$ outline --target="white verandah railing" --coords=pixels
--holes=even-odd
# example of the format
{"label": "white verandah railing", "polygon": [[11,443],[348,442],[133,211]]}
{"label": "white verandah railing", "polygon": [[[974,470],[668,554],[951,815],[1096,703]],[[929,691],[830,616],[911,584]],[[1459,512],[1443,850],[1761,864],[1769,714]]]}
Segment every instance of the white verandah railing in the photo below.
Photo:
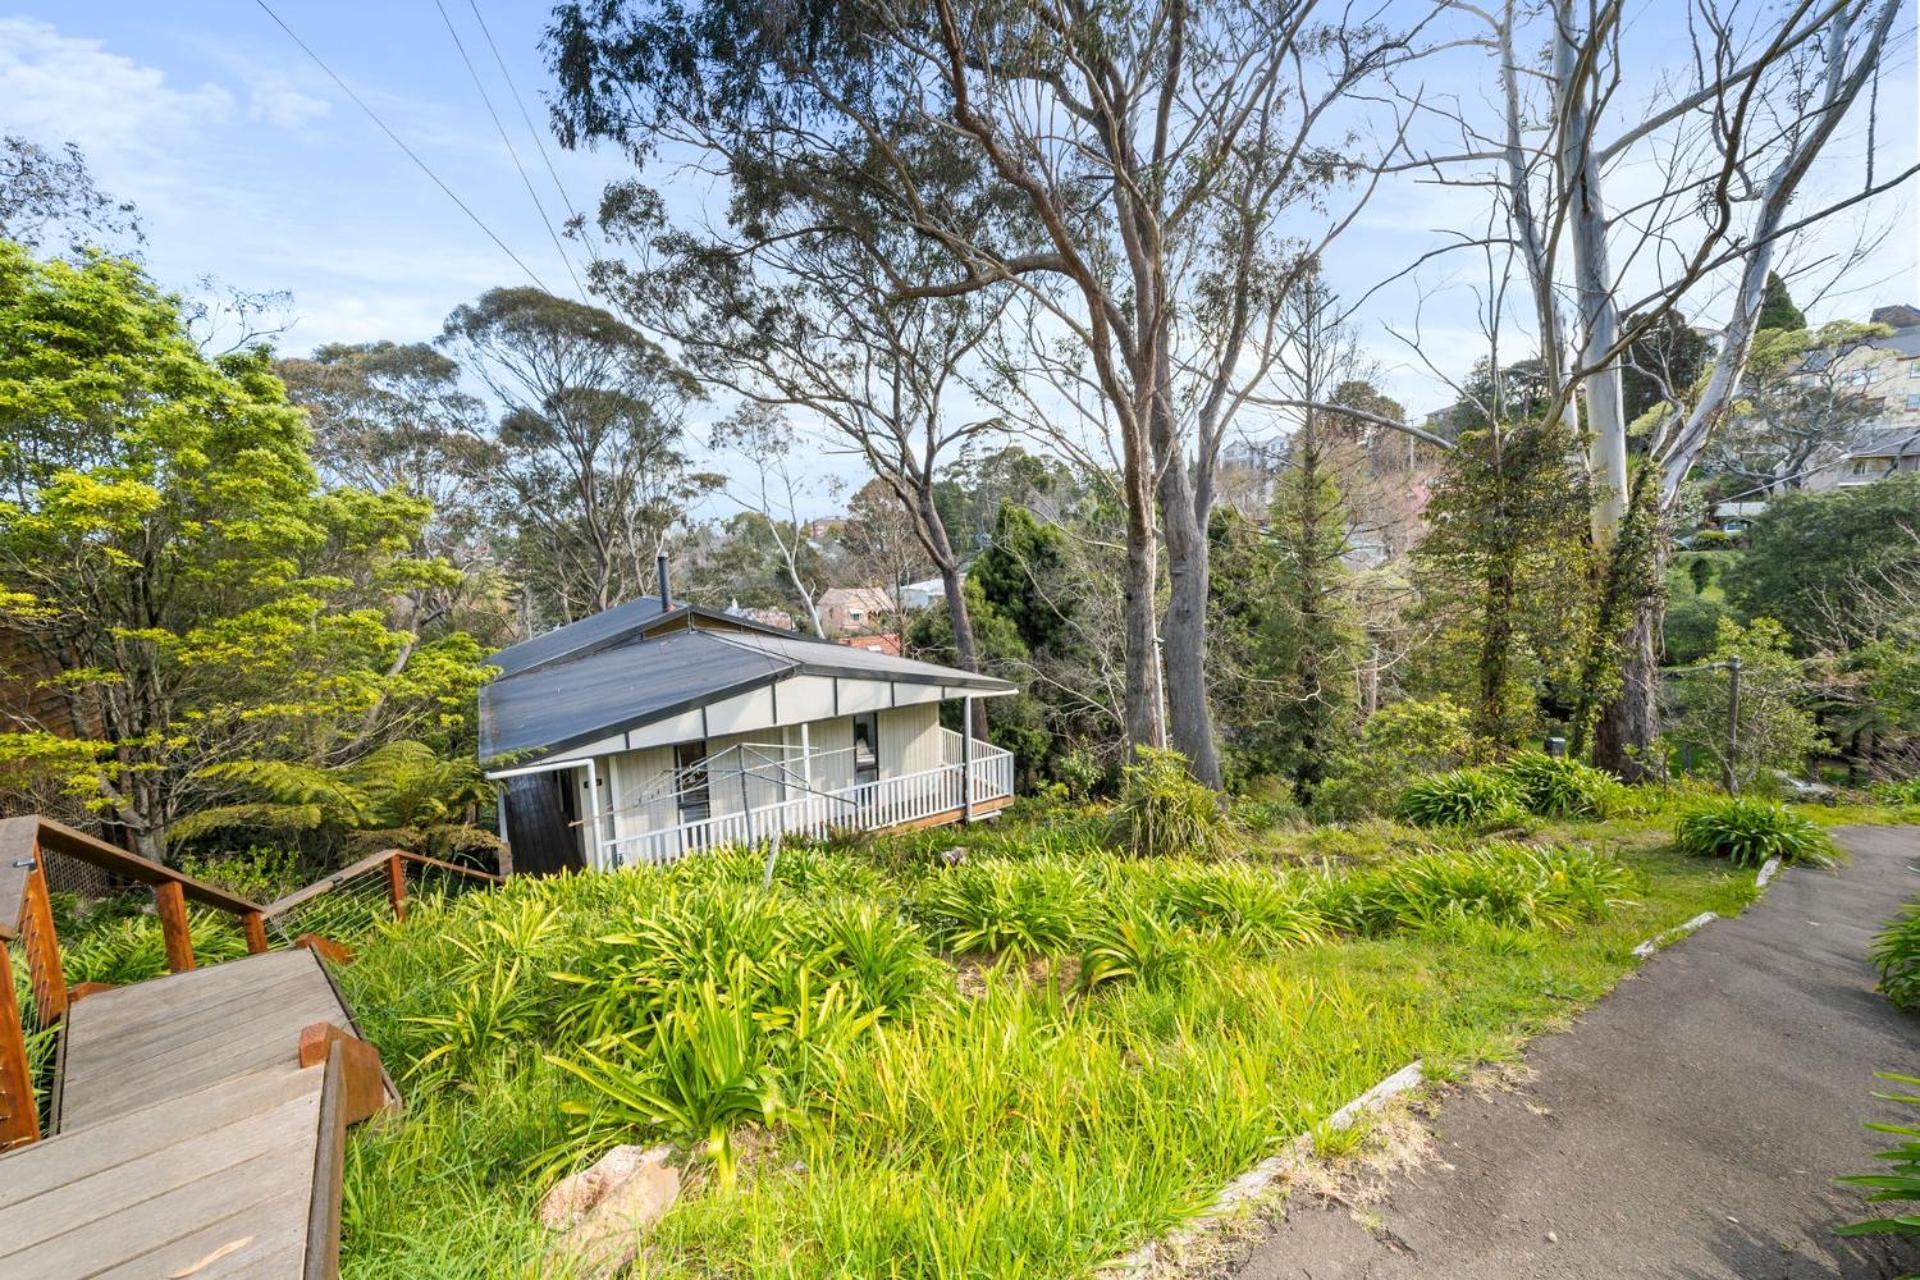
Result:
{"label": "white verandah railing", "polygon": [[1013,756],[1003,749],[975,739],[970,764],[961,761],[962,735],[942,728],[943,763],[935,768],[833,790],[813,791],[773,804],[755,806],[603,842],[603,857],[606,870],[633,865],[662,865],[706,849],[732,845],[746,846],[777,837],[800,836],[823,837],[835,828],[880,829],[917,821],[966,807],[966,774],[971,774],[971,801],[975,806],[1012,796],[1014,779]]}

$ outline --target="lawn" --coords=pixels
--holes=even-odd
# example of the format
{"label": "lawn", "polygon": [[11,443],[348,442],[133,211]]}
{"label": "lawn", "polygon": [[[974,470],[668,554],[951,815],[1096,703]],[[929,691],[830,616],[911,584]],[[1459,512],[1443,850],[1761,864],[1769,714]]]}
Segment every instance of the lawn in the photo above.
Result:
{"label": "lawn", "polygon": [[[1750,900],[1752,874],[1668,852],[1661,818],[1541,828],[1524,844],[1440,838],[1388,825],[1244,835],[1226,860],[1129,860],[1102,850],[1102,814],[1024,814],[988,828],[783,851],[772,891],[762,893],[758,855],[708,854],[672,869],[528,882],[415,909],[405,925],[376,928],[341,978],[352,1006],[409,1097],[405,1114],[354,1131],[344,1184],[345,1274],[363,1278],[555,1274],[532,1211],[550,1181],[617,1141],[673,1140],[688,1157],[688,1189],[652,1235],[640,1271],[657,1276],[1081,1276],[1205,1208],[1222,1184],[1413,1058],[1441,1077],[1515,1055],[1523,1041],[1597,999],[1633,967],[1632,945],[1703,910],[1736,912]],[[969,849],[958,868],[936,857],[954,843]]]}

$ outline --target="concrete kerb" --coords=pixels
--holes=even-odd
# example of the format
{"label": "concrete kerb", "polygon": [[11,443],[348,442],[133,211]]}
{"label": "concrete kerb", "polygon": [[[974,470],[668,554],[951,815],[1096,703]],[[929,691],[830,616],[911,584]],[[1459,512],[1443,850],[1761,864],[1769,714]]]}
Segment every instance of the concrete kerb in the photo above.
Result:
{"label": "concrete kerb", "polygon": [[[1151,1241],[1098,1271],[1103,1280],[1144,1280],[1177,1257],[1181,1250],[1258,1200],[1313,1154],[1314,1133],[1304,1132],[1295,1136],[1283,1149],[1228,1183],[1205,1212],[1159,1240]],[[1420,1085],[1425,1080],[1422,1063],[1417,1060],[1380,1081],[1328,1117],[1325,1127],[1332,1131],[1344,1131],[1388,1101]]]}
{"label": "concrete kerb", "polygon": [[[1696,931],[1708,923],[1718,918],[1717,912],[1704,912],[1682,924],[1644,941],[1634,947],[1632,954],[1641,958],[1649,957],[1664,946]],[[1762,865],[1756,876],[1756,888],[1764,889],[1783,867],[1782,858],[1775,856]]]}
{"label": "concrete kerb", "polygon": [[1719,917],[1715,912],[1708,911],[1700,914],[1677,926],[1644,941],[1634,947],[1631,954],[1646,959],[1667,944],[1692,933]]}
{"label": "concrete kerb", "polygon": [[[1314,1135],[1310,1132],[1297,1135],[1281,1152],[1265,1160],[1227,1184],[1206,1211],[1167,1236],[1150,1242],[1098,1271],[1103,1280],[1147,1280],[1163,1262],[1171,1262],[1183,1246],[1188,1245],[1271,1190],[1280,1179],[1312,1154]],[[1343,1131],[1393,1098],[1424,1083],[1423,1063],[1416,1061],[1385,1078],[1332,1114],[1325,1123],[1331,1131]],[[1693,933],[1720,916],[1708,910],[1635,946],[1632,954],[1645,959],[1665,945]],[[1757,887],[1764,888],[1780,870],[1782,860],[1775,856],[1762,866],[1756,878]]]}

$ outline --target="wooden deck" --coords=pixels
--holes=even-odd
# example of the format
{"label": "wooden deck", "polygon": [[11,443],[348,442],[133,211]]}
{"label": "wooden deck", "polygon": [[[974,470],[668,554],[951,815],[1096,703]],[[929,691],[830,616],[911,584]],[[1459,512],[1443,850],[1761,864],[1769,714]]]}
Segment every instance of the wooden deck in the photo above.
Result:
{"label": "wooden deck", "polygon": [[339,1047],[320,1065],[301,1067],[301,1031],[321,1021],[354,1032],[354,1025],[328,975],[312,952],[301,949],[257,955],[79,999],[67,1011],[56,1100],[54,1136],[0,1155],[0,1275],[12,1280],[74,1280],[78,1277],[323,1277],[333,1273],[346,1084]]}

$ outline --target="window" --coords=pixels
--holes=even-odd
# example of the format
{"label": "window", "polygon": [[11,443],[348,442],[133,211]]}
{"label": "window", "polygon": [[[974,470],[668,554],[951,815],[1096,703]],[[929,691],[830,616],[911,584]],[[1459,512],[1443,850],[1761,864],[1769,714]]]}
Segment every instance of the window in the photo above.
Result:
{"label": "window", "polygon": [[701,741],[678,744],[675,749],[676,786],[678,797],[678,815],[681,822],[703,821],[711,816],[711,811],[707,765],[707,743]]}
{"label": "window", "polygon": [[1908,360],[1907,371],[1909,378],[1920,378],[1920,358],[1916,358]]}
{"label": "window", "polygon": [[853,719],[853,733],[854,781],[856,786],[869,784],[877,781],[879,772],[877,714],[869,712],[855,715]]}
{"label": "window", "polygon": [[1906,409],[1910,411],[1920,410],[1920,394],[1908,394],[1905,399]]}

